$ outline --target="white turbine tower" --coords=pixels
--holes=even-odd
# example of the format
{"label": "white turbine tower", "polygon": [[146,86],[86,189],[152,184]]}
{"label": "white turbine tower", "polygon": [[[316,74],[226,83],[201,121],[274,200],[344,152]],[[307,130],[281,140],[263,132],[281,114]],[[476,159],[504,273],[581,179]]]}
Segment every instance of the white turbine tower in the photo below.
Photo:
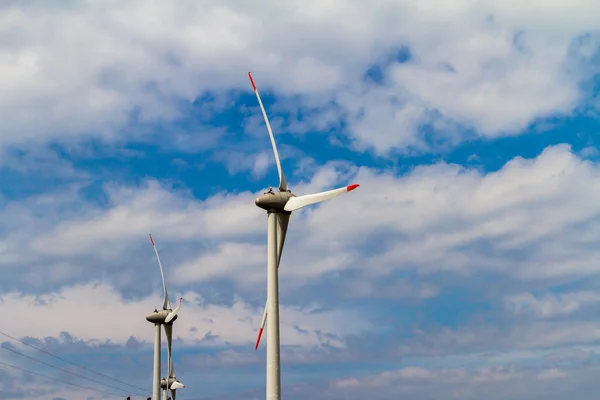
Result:
{"label": "white turbine tower", "polygon": [[[163,309],[160,311],[156,310],[145,318],[155,325],[154,350],[153,383],[152,400],[160,400],[161,378],[161,325],[164,325],[165,331],[167,337],[168,353],[168,362],[171,358],[171,344],[172,324],[177,319],[177,315],[182,305],[182,300],[180,297],[180,304],[173,310],[169,301],[167,289],[162,265],[151,233],[149,236],[159,264],[162,280],[164,292],[164,296]],[[170,364],[168,364],[168,371],[170,368]]]}
{"label": "white turbine tower", "polygon": [[256,349],[258,346],[265,322],[267,319],[267,361],[266,400],[281,400],[280,355],[279,310],[278,269],[291,212],[312,204],[318,203],[338,196],[355,189],[360,185],[355,184],[333,190],[296,197],[289,189],[282,168],[275,141],[268,118],[250,71],[248,74],[264,118],[270,138],[279,175],[280,182],[278,191],[269,190],[255,200],[255,204],[268,212],[267,280],[267,302],[257,340]]}

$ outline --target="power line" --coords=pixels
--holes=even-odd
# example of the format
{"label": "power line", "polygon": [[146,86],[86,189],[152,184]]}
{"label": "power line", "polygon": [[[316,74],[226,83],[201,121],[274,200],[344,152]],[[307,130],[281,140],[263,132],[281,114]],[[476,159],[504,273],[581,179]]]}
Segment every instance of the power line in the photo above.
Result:
{"label": "power line", "polygon": [[0,335],[1,334],[9,338],[43,353],[44,353],[62,361],[92,373],[96,374],[105,378],[125,385],[145,392],[147,390],[120,380],[116,378],[113,378],[96,371],[92,370],[88,368],[72,362],[49,352],[27,343],[19,339],[0,331]]}
{"label": "power line", "polygon": [[[50,367],[54,368],[58,370],[72,375],[78,377],[97,383],[101,385],[127,393],[131,392],[115,386],[110,385],[100,381],[89,378],[83,375],[78,374],[68,370],[61,368],[46,362],[27,355],[23,353],[17,351],[4,346],[0,346],[3,349],[27,358]],[[135,395],[144,396],[143,394],[135,393]]]}
{"label": "power line", "polygon": [[83,386],[79,385],[66,381],[61,380],[44,375],[31,371],[9,364],[0,361],[0,365],[2,365],[24,372],[44,378],[58,382],[87,390],[93,391],[104,394],[121,397],[122,395],[101,390]]}

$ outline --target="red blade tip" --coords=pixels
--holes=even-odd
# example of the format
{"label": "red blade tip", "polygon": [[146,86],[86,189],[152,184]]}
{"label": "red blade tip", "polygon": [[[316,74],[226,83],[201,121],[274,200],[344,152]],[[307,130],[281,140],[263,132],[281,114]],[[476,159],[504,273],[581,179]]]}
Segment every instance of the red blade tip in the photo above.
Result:
{"label": "red blade tip", "polygon": [[254,92],[255,91],[257,90],[255,83],[252,77],[251,72],[248,72],[248,75],[250,79]]}
{"label": "red blade tip", "polygon": [[347,191],[349,192],[355,189],[361,185],[357,184],[353,184],[348,186],[347,187]]}
{"label": "red blade tip", "polygon": [[153,246],[156,244],[154,242],[151,234],[149,234],[150,239]]}
{"label": "red blade tip", "polygon": [[257,339],[255,347],[255,350],[259,349],[258,348],[261,337],[263,330],[263,328],[260,328]]}

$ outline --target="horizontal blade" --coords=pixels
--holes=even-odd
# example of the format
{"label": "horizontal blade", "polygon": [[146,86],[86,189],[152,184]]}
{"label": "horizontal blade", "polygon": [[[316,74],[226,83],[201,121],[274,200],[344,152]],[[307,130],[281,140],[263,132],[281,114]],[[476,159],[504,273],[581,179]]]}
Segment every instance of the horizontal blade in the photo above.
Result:
{"label": "horizontal blade", "polygon": [[180,303],[174,310],[169,313],[165,319],[165,323],[168,323],[172,321],[173,319],[178,313],[182,305],[182,298],[180,298]]}
{"label": "horizontal blade", "polygon": [[163,309],[166,310],[171,308],[170,302],[169,302],[167,289],[163,270],[162,264],[154,241],[151,234],[149,234],[150,240],[157,258],[160,269],[162,280],[164,292],[164,298]]}
{"label": "horizontal blade", "polygon": [[181,383],[182,382],[176,381],[172,383],[170,387],[171,390],[175,390],[180,389],[185,387],[186,386]]}
{"label": "horizontal blade", "polygon": [[355,189],[360,185],[357,184],[353,184],[345,187],[323,192],[290,198],[284,207],[284,211],[294,211],[309,205],[317,203],[336,197],[340,195],[351,191]]}
{"label": "horizontal blade", "polygon": [[271,128],[270,123],[265,110],[259,94],[257,88],[250,72],[247,73],[249,77],[254,91],[256,96],[264,118],[270,138],[275,158],[280,180],[279,191],[287,191],[288,189],[287,183],[284,176],[281,164],[273,133]]}

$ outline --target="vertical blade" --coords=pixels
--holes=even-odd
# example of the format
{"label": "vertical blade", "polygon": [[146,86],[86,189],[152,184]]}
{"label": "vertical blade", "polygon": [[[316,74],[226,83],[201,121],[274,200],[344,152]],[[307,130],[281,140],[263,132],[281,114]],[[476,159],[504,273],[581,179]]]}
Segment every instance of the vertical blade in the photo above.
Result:
{"label": "vertical blade", "polygon": [[[277,230],[277,266],[279,269],[281,257],[284,244],[291,214],[277,214],[278,219]],[[267,303],[264,309],[263,316],[259,330],[257,340],[255,346],[255,350],[257,350],[259,345],[266,321],[267,316],[268,312]]]}
{"label": "vertical blade", "polygon": [[[168,354],[167,363],[167,390],[169,387],[169,380],[171,376],[172,356],[171,352],[172,338],[172,325],[164,325],[165,332],[167,340],[167,350]],[[165,392],[166,394],[166,390],[165,388]]]}
{"label": "vertical blade", "polygon": [[285,241],[287,231],[291,214],[277,213],[278,220],[277,229],[277,266],[279,267],[280,262],[283,248]]}
{"label": "vertical blade", "polygon": [[255,346],[255,350],[257,350],[259,345],[260,341],[264,328],[265,322],[266,322],[268,306],[268,300],[266,305],[265,303],[265,305],[262,319],[257,338]]}
{"label": "vertical blade", "polygon": [[247,73],[249,77],[260,107],[265,121],[270,138],[275,158],[280,180],[279,191],[287,191],[288,189],[287,183],[283,172],[281,164],[273,133],[271,128],[270,123],[262,102],[256,86],[254,81],[250,72]]}
{"label": "vertical blade", "polygon": [[157,258],[160,269],[162,280],[164,292],[164,298],[163,309],[171,309],[171,306],[169,301],[167,289],[164,274],[163,269],[159,255],[153,239],[151,234],[149,234],[150,240]]}

